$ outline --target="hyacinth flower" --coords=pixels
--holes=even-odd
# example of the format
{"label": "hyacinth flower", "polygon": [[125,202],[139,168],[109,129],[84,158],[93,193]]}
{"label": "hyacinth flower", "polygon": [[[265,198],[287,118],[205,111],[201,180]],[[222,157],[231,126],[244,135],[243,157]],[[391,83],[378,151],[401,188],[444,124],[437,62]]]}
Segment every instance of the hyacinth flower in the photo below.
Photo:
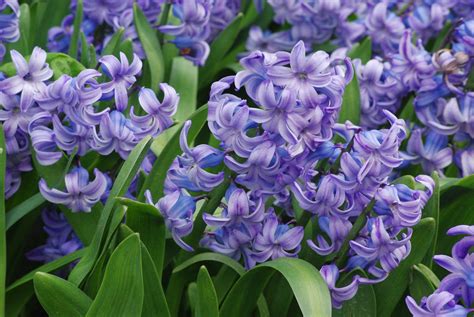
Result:
{"label": "hyacinth flower", "polygon": [[189,251],[193,251],[193,248],[187,244],[181,238],[190,234],[193,228],[193,216],[196,206],[195,199],[184,190],[178,190],[166,195],[155,204],[152,199],[150,191],[146,191],[145,195],[148,203],[156,207],[164,218],[166,226],[169,229],[174,240],[182,249]]}
{"label": "hyacinth flower", "polygon": [[388,12],[387,4],[382,2],[375,5],[365,20],[365,25],[367,28],[367,32],[371,37],[376,47],[383,52],[395,52],[398,46],[398,40],[402,37],[405,27],[400,17],[389,11]]}
{"label": "hyacinth flower", "polygon": [[300,226],[291,228],[288,224],[280,224],[277,217],[273,211],[269,211],[267,214],[260,233],[256,236],[253,244],[254,252],[251,257],[257,262],[261,263],[266,261],[271,258],[272,260],[283,257],[296,257],[301,248],[300,244],[303,238],[304,228]]}
{"label": "hyacinth flower", "polygon": [[39,188],[41,193],[45,199],[52,203],[65,205],[67,207],[73,212],[90,212],[92,207],[98,202],[106,190],[107,186],[107,181],[105,176],[98,169],[94,169],[95,179],[89,183],[89,174],[85,168],[77,167],[65,176],[65,191],[49,187],[44,179],[41,179],[39,183]]}
{"label": "hyacinth flower", "polygon": [[460,305],[456,304],[455,297],[454,295],[448,292],[441,291],[441,292],[432,294],[428,297],[424,297],[421,301],[419,306],[412,297],[408,296],[406,299],[406,303],[409,310],[413,317],[434,317],[439,316],[462,317],[466,317],[471,310],[464,307]]}
{"label": "hyacinth flower", "polygon": [[2,109],[0,109],[0,120],[3,124],[4,131],[7,137],[12,137],[16,134],[18,130],[27,134],[28,130],[28,125],[32,117],[42,110],[37,106],[32,106],[23,111],[20,108],[20,98],[15,95],[8,95],[0,92],[0,104]]}
{"label": "hyacinth flower", "polygon": [[[4,42],[12,43],[18,41],[20,36],[19,23],[20,8],[17,0],[5,0],[0,3],[0,61],[2,60],[6,52],[6,49],[3,43]],[[7,13],[5,12],[11,10],[11,13]]]}
{"label": "hyacinth flower", "polygon": [[188,132],[191,125],[191,121],[187,120],[184,125],[180,135],[180,146],[183,152],[183,155],[177,157],[176,162],[169,171],[167,178],[171,182],[178,186],[191,191],[210,191],[221,183],[224,178],[224,173],[221,172],[214,174],[205,170],[207,168],[219,165],[223,159],[223,153],[220,151],[207,145],[200,145],[193,148],[189,147],[187,139]]}
{"label": "hyacinth flower", "polygon": [[329,265],[323,265],[320,270],[321,275],[325,281],[329,289],[331,296],[332,304],[334,308],[341,308],[343,302],[350,299],[354,297],[358,289],[358,281],[357,277],[353,279],[351,283],[346,286],[342,287],[337,287],[336,283],[339,278],[339,270],[335,264],[331,264]]}
{"label": "hyacinth flower", "polygon": [[43,229],[47,233],[48,237],[45,244],[38,247],[26,253],[26,257],[31,261],[50,262],[81,249],[83,246],[81,242],[74,232],[63,213],[58,212],[54,210],[44,209],[41,214],[44,225]]}
{"label": "hyacinth flower", "polygon": [[442,170],[451,164],[453,157],[452,149],[448,147],[448,140],[447,136],[439,134],[434,131],[427,131],[426,138],[424,144],[422,138],[424,130],[418,129],[412,131],[407,147],[407,152],[402,156],[412,164],[420,164],[425,172],[430,173],[435,170],[442,175]]}
{"label": "hyacinth flower", "polygon": [[142,131],[136,133],[137,136],[141,136],[150,135],[154,136],[162,132],[172,125],[173,123],[171,118],[176,112],[179,101],[179,97],[174,88],[166,84],[160,84],[160,89],[164,94],[163,101],[160,103],[152,89],[146,88],[142,88],[139,93],[139,101],[140,105],[147,115],[141,116],[134,115],[134,108],[132,105],[130,112],[130,116],[132,121],[135,125],[140,127]]}
{"label": "hyacinth flower", "polygon": [[107,75],[112,80],[101,85],[102,90],[105,95],[109,95],[114,97],[116,109],[123,112],[127,107],[128,103],[128,93],[127,91],[136,80],[136,76],[141,72],[142,62],[135,53],[132,62],[130,65],[125,53],[120,52],[120,60],[111,55],[102,57],[99,61],[102,65],[102,68]]}
{"label": "hyacinth flower", "polygon": [[15,50],[11,50],[10,54],[14,65],[17,71],[15,76],[0,81],[0,91],[8,95],[13,95],[21,93],[20,102],[20,111],[26,111],[32,106],[35,94],[47,88],[44,82],[52,77],[53,73],[46,61],[47,56],[45,51],[38,47],[35,47],[28,62],[25,59],[22,55]]}

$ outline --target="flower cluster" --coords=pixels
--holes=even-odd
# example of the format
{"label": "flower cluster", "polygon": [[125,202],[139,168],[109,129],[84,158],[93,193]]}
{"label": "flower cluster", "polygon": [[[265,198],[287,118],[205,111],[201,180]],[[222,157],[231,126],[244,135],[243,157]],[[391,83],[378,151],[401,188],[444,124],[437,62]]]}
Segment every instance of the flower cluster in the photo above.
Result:
{"label": "flower cluster", "polygon": [[241,1],[233,0],[216,0],[212,1],[202,0],[195,0],[191,1],[183,0],[177,0],[173,6],[173,14],[179,21],[179,25],[164,25],[159,27],[160,31],[168,35],[174,36],[174,39],[170,41],[180,50],[180,54],[194,63],[201,66],[205,63],[210,51],[209,44],[219,32],[223,30],[235,17],[239,11]]}
{"label": "flower cluster", "polygon": [[83,246],[81,242],[74,232],[72,228],[67,221],[63,213],[58,212],[53,209],[44,209],[41,215],[44,225],[43,229],[48,236],[45,244],[34,249],[28,252],[26,256],[30,261],[50,262],[78,250],[82,248]]}
{"label": "flower cluster", "polygon": [[[52,81],[53,72],[46,61],[48,55],[39,48],[35,48],[28,62],[17,52],[13,50],[11,54],[16,71],[15,75],[0,81],[0,98],[1,102],[0,119],[4,126],[7,148],[8,162],[6,178],[6,196],[10,197],[18,190],[21,180],[21,172],[32,170],[31,157],[32,153],[40,165],[49,166],[59,161],[65,155],[76,155],[83,163],[86,156],[92,159],[98,154],[103,155],[117,154],[111,156],[112,160],[126,159],[130,152],[141,139],[148,135],[156,136],[173,124],[171,116],[175,113],[179,99],[175,90],[167,84],[159,84],[164,96],[161,102],[150,88],[141,88],[138,93],[140,108],[137,113],[129,103],[128,94],[139,88],[134,86],[137,76],[141,71],[141,60],[135,55],[131,64],[122,52],[119,59],[113,56],[105,56],[100,59],[102,72],[92,69],[84,69],[74,77],[64,74]],[[79,165],[66,176],[66,191],[49,188],[43,179],[39,184],[43,196],[53,203],[66,205],[73,211],[89,211],[106,191],[109,182],[106,175],[95,169],[95,180],[89,183],[89,172]],[[94,169],[93,165],[87,164],[90,171]],[[126,116],[128,108],[130,115]]]}
{"label": "flower cluster", "polygon": [[6,52],[6,49],[3,43],[10,43],[15,42],[19,39],[20,35],[19,28],[19,22],[20,10],[19,5],[17,0],[2,0],[0,3],[0,62],[2,60]]}
{"label": "flower cluster", "polygon": [[[111,38],[119,29],[123,28],[125,38],[131,40],[133,45],[134,51],[140,58],[144,58],[145,55],[137,34],[133,21],[133,3],[136,2],[138,6],[143,12],[149,23],[153,24],[157,22],[160,13],[165,0],[139,0],[135,1],[129,0],[118,1],[110,0],[83,0],[83,12],[84,16],[81,25],[81,30],[84,34],[88,44],[92,44],[96,49],[99,54]],[[51,28],[48,33],[48,49],[53,52],[67,52],[69,48],[71,39],[74,29],[73,27],[77,3],[77,0],[71,1],[70,9],[72,13],[63,18],[61,26],[56,26]]]}
{"label": "flower cluster", "polygon": [[411,296],[406,297],[406,303],[410,311],[415,317],[422,316],[438,316],[443,315],[448,316],[467,316],[470,312],[474,311],[473,306],[474,300],[473,296],[474,288],[473,276],[474,272],[474,266],[472,248],[474,245],[474,226],[460,225],[447,230],[448,235],[463,235],[467,236],[456,242],[452,249],[452,257],[444,255],[435,255],[434,261],[449,272],[447,276],[443,278],[437,290],[431,296],[422,298],[419,306]]}
{"label": "flower cluster", "polygon": [[[406,136],[405,123],[387,111],[383,112],[390,125],[389,129],[365,130],[349,122],[342,124],[337,123],[345,86],[353,79],[351,60],[320,51],[307,55],[304,42],[299,41],[290,52],[269,53],[256,51],[241,59],[242,70],[234,76],[226,77],[212,85],[209,102],[208,127],[220,144],[218,149],[205,144],[190,148],[186,138],[190,122],[184,126],[181,136],[182,155],[177,157],[168,172],[165,185],[165,196],[158,201],[157,206],[176,242],[186,250],[193,250],[182,238],[192,232],[196,201],[226,181],[230,183],[220,210],[214,213],[205,210],[203,220],[207,225],[207,231],[200,245],[243,262],[247,268],[264,261],[281,257],[295,257],[301,249],[306,248],[322,256],[339,255],[320,269],[330,288],[334,307],[339,308],[342,302],[353,297],[359,284],[380,282],[410,253],[411,228],[419,222],[423,208],[433,191],[434,183],[429,176],[419,176],[415,179],[427,189],[417,190],[388,181],[394,169],[403,163],[398,149]],[[349,286],[335,287],[340,271],[349,271],[356,268],[365,269],[369,278],[355,277]],[[307,237],[307,244],[302,244],[304,225],[319,227],[320,234]],[[354,227],[357,219],[361,219],[365,225]],[[232,93],[233,85],[239,93]]]}

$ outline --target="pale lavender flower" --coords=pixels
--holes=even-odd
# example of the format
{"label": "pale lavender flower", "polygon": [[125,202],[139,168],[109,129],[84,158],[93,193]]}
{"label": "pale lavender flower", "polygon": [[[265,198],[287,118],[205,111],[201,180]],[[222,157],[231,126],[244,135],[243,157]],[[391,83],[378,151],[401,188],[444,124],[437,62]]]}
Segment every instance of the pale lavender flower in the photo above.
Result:
{"label": "pale lavender flower", "polygon": [[291,227],[287,224],[281,224],[278,219],[273,210],[270,210],[266,217],[260,232],[255,238],[253,245],[255,251],[252,255],[252,258],[257,262],[261,263],[266,261],[271,258],[272,260],[283,257],[296,257],[301,248],[300,244],[303,238],[304,232],[304,228],[300,226]]}
{"label": "pale lavender flower", "polygon": [[90,147],[93,137],[93,132],[92,134],[93,127],[76,124],[72,122],[68,125],[63,124],[60,120],[57,115],[53,115],[53,127],[54,139],[58,147],[70,154],[77,148],[77,155],[83,156],[89,151]]}
{"label": "pale lavender flower", "polygon": [[34,149],[35,156],[39,163],[46,166],[51,165],[57,162],[64,154],[58,149],[53,130],[45,126],[40,125],[33,128],[30,127],[30,135],[33,149]]}
{"label": "pale lavender flower", "polygon": [[398,43],[403,34],[405,27],[402,21],[398,16],[391,12],[387,12],[387,4],[383,2],[380,2],[370,11],[366,18],[365,24],[367,28],[367,31],[377,49],[386,54],[391,52],[395,52],[398,46]]}
{"label": "pale lavender flower", "polygon": [[38,247],[28,252],[26,256],[29,260],[47,263],[72,253],[82,248],[83,246],[81,242],[74,232],[63,213],[57,212],[53,210],[44,209],[41,214],[44,225],[43,229],[48,235],[48,237],[45,244]]}
{"label": "pale lavender flower", "polygon": [[2,121],[4,130],[6,137],[11,137],[16,134],[17,130],[28,133],[28,125],[34,115],[42,111],[40,108],[34,105],[24,110],[20,109],[20,97],[15,95],[8,95],[0,92],[0,123]]}
{"label": "pale lavender flower", "polygon": [[400,41],[399,49],[399,53],[393,56],[392,63],[392,71],[398,75],[406,88],[412,91],[416,91],[420,88],[422,80],[431,77],[435,74],[435,69],[431,61],[431,56],[424,48],[420,40],[418,40],[417,47],[411,43],[411,31],[406,30],[404,33]]}
{"label": "pale lavender flower", "polygon": [[415,317],[458,317],[467,317],[471,310],[464,307],[460,305],[456,304],[455,296],[449,292],[441,291],[433,294],[428,297],[423,297],[419,306],[412,297],[408,296],[405,300],[407,306],[411,314]]}
{"label": "pale lavender flower", "polygon": [[127,58],[124,53],[120,52],[120,60],[111,54],[103,57],[98,61],[102,64],[102,68],[111,80],[101,85],[102,91],[104,94],[115,98],[115,106],[119,111],[123,111],[127,108],[128,102],[128,95],[127,91],[136,80],[136,76],[140,73],[142,67],[142,63],[138,56],[134,54],[133,62],[130,65]]}
{"label": "pale lavender flower", "polygon": [[470,146],[465,149],[460,150],[456,153],[455,158],[456,165],[460,168],[462,176],[465,177],[474,174],[474,146]]}
{"label": "pale lavender flower", "polygon": [[330,243],[321,235],[316,236],[316,243],[311,240],[307,240],[308,246],[317,253],[321,255],[327,255],[335,253],[339,251],[345,240],[349,232],[352,227],[352,223],[342,217],[338,216],[323,216],[318,218],[318,222],[319,226],[324,233],[328,236]]}
{"label": "pale lavender flower", "polygon": [[249,31],[249,35],[247,40],[246,45],[247,50],[251,52],[256,51],[261,51],[265,52],[274,53],[278,51],[290,51],[294,45],[295,41],[291,39],[291,35],[289,31],[283,31],[272,33],[268,31],[263,31],[260,27],[256,26],[252,26]]}
{"label": "pale lavender flower", "polygon": [[136,128],[129,118],[128,120],[120,111],[112,111],[112,112],[104,114],[100,123],[99,133],[93,128],[93,140],[91,147],[102,155],[107,155],[115,151],[124,159],[126,159],[131,151],[139,141],[139,140],[135,134]]}
{"label": "pale lavender flower", "polygon": [[21,93],[20,102],[20,110],[25,111],[33,104],[35,94],[45,89],[46,87],[45,81],[52,77],[53,73],[46,61],[47,56],[45,51],[38,47],[35,47],[28,63],[23,56],[15,50],[11,50],[10,53],[17,72],[15,76],[0,81],[0,91],[9,95],[13,95]]}
{"label": "pale lavender flower", "polygon": [[329,265],[323,265],[320,270],[320,272],[328,287],[331,295],[332,304],[334,308],[341,308],[343,302],[348,300],[354,297],[357,292],[359,283],[356,275],[352,280],[351,283],[345,286],[341,287],[337,287],[336,284],[339,278],[339,270],[335,264],[331,264]]}
{"label": "pale lavender flower", "polygon": [[155,206],[159,211],[163,217],[166,225],[176,243],[182,248],[187,251],[193,251],[193,248],[187,244],[181,238],[190,234],[193,228],[193,216],[196,206],[195,199],[188,194],[185,190],[179,190],[163,196],[155,205],[153,202],[150,191],[146,191],[145,195],[148,203]]}
{"label": "pale lavender flower", "polygon": [[228,200],[227,208],[224,209],[220,217],[204,213],[203,216],[204,221],[210,226],[222,227],[223,226],[230,226],[242,224],[249,226],[259,224],[264,218],[264,211],[265,207],[261,198],[255,202],[249,199],[248,195],[244,190],[236,188],[231,193]]}
{"label": "pale lavender flower", "polygon": [[447,136],[441,135],[431,130],[427,131],[425,141],[424,143],[422,138],[423,134],[423,130],[419,129],[413,130],[407,145],[407,154],[402,153],[402,157],[407,160],[412,164],[421,164],[425,172],[428,173],[435,171],[442,174],[444,168],[445,168],[451,164],[453,157],[452,149],[448,147],[448,140]]}
{"label": "pale lavender flower", "polygon": [[110,0],[90,0],[84,2],[84,14],[89,18],[99,24],[106,22],[112,25],[112,19],[123,11],[130,6],[131,1],[127,0],[120,1]]}
{"label": "pale lavender flower", "polygon": [[425,41],[427,40],[438,32],[443,28],[445,17],[449,14],[449,10],[442,5],[434,2],[431,6],[421,5],[417,5],[414,9],[410,14],[408,18],[408,23],[411,29],[413,29],[417,34],[421,38]]}
{"label": "pale lavender flower", "polygon": [[105,177],[98,169],[94,169],[95,179],[89,183],[89,174],[85,168],[77,167],[65,176],[65,182],[66,190],[62,191],[58,189],[48,187],[45,180],[41,179],[39,183],[39,189],[44,198],[52,203],[65,205],[73,212],[90,212],[92,207],[99,201],[107,186],[107,182]]}
{"label": "pale lavender flower", "polygon": [[134,114],[134,106],[131,107],[130,116],[133,124],[141,129],[135,134],[139,137],[149,135],[155,136],[161,133],[173,124],[172,117],[176,112],[179,101],[179,96],[176,92],[175,89],[167,84],[160,84],[160,88],[164,95],[162,103],[158,100],[153,90],[146,88],[142,88],[139,93],[139,101],[142,108],[148,115],[138,116]]}

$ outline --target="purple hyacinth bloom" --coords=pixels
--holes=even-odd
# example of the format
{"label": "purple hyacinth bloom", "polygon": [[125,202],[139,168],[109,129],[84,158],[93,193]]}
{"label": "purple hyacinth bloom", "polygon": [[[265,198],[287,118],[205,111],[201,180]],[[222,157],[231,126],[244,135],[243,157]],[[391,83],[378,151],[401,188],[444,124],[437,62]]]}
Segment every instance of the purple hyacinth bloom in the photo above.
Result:
{"label": "purple hyacinth bloom", "polygon": [[120,111],[113,111],[104,115],[100,123],[99,135],[95,129],[92,129],[94,142],[91,145],[93,149],[103,155],[107,155],[115,151],[124,159],[126,159],[131,151],[139,141],[135,134],[136,128],[129,118],[128,120]]}
{"label": "purple hyacinth bloom", "polygon": [[434,2],[431,6],[421,5],[417,5],[414,9],[410,14],[408,18],[408,23],[411,29],[412,29],[425,41],[427,40],[438,32],[443,28],[445,18],[448,14],[449,10],[442,5]]}
{"label": "purple hyacinth bloom", "polygon": [[70,154],[76,149],[79,156],[84,156],[88,151],[93,138],[92,127],[75,124],[73,121],[70,125],[64,125],[60,120],[57,115],[53,115],[53,127],[54,139],[58,146],[60,148]]}
{"label": "purple hyacinth bloom", "polygon": [[273,210],[270,210],[266,217],[260,232],[255,238],[253,245],[255,251],[252,255],[252,258],[257,262],[262,263],[271,258],[272,260],[283,257],[296,257],[301,248],[300,244],[303,238],[304,232],[304,228],[300,226],[291,227],[287,224],[280,224],[278,219]]}
{"label": "purple hyacinth bloom", "polygon": [[247,50],[251,52],[256,51],[260,51],[265,52],[274,53],[278,51],[290,51],[296,42],[292,39],[289,31],[283,31],[272,33],[268,31],[263,31],[260,27],[256,26],[252,26],[249,31],[249,35],[247,40],[246,45]]}
{"label": "purple hyacinth bloom", "polygon": [[105,191],[107,186],[107,181],[105,176],[98,169],[94,169],[95,179],[89,183],[89,174],[87,170],[81,167],[77,167],[65,176],[65,182],[66,190],[62,191],[54,188],[49,188],[44,179],[41,179],[39,183],[39,189],[44,198],[52,203],[65,205],[74,212],[90,212],[92,207],[98,202]]}
{"label": "purple hyacinth bloom", "polygon": [[352,226],[351,222],[339,216],[323,216],[318,218],[318,224],[321,229],[329,238],[330,243],[321,235],[317,235],[316,240],[317,240],[317,244],[311,240],[307,240],[308,246],[317,253],[321,255],[327,255],[338,252],[345,240]]}
{"label": "purple hyacinth bloom", "polygon": [[469,235],[463,238],[454,245],[452,249],[452,257],[444,255],[435,255],[433,259],[439,265],[450,272],[441,282],[438,289],[441,291],[446,291],[463,299],[463,302],[470,308],[474,302],[474,258],[470,251],[474,244],[473,226],[468,226],[462,225],[448,229],[448,235]]}
{"label": "purple hyacinth bloom", "polygon": [[241,189],[234,189],[229,197],[227,208],[224,209],[220,217],[219,217],[204,213],[203,218],[206,223],[210,226],[222,227],[223,226],[231,226],[241,224],[249,226],[259,224],[264,218],[264,206],[261,198],[254,202],[250,200],[246,192]]}
{"label": "purple hyacinth bloom", "polygon": [[41,165],[49,166],[57,162],[64,154],[58,149],[53,130],[45,126],[40,125],[33,128],[32,129],[30,124],[30,131],[29,131],[33,148],[35,153],[36,158]]}
{"label": "purple hyacinth bloom", "polygon": [[433,294],[428,297],[423,297],[419,306],[412,297],[408,296],[405,300],[407,306],[413,317],[467,317],[471,310],[464,307],[460,305],[456,304],[455,296],[449,292],[441,291]]}
{"label": "purple hyacinth bloom", "polygon": [[296,93],[298,98],[307,106],[314,104],[315,100],[318,100],[318,95],[314,87],[324,87],[329,85],[333,76],[329,70],[330,62],[329,55],[323,51],[319,51],[308,57],[305,56],[306,49],[303,41],[299,41],[292,50],[290,56],[290,68],[283,66],[272,66],[268,71],[268,76],[275,84],[289,88],[292,92]]}
{"label": "purple hyacinth bloom", "polygon": [[99,24],[106,22],[112,24],[113,17],[117,16],[123,11],[130,5],[130,1],[126,0],[118,2],[114,0],[90,0],[84,2],[84,14],[95,22]]}
{"label": "purple hyacinth bloom", "polygon": [[0,91],[9,95],[13,95],[21,93],[20,102],[20,109],[25,112],[33,103],[35,94],[45,89],[46,88],[45,81],[52,77],[53,73],[46,61],[47,55],[45,51],[38,47],[35,47],[28,63],[23,56],[15,50],[10,50],[11,57],[17,71],[15,76],[0,81]]}
{"label": "purple hyacinth bloom", "polygon": [[456,165],[460,168],[462,176],[465,177],[474,174],[474,147],[471,145],[465,149],[457,151],[456,155],[455,156],[455,161]]}
{"label": "purple hyacinth bloom", "polygon": [[176,186],[185,188],[191,191],[210,191],[221,183],[224,179],[224,173],[220,172],[216,174],[204,170],[209,167],[213,167],[219,165],[223,159],[223,153],[220,151],[208,145],[199,145],[193,148],[190,148],[187,141],[187,136],[192,122],[188,120],[185,123],[180,135],[180,146],[183,151],[183,155],[177,157],[177,164],[171,167],[168,173],[168,181],[175,184]]}
{"label": "purple hyacinth bloom", "polygon": [[158,100],[153,90],[146,88],[142,88],[139,93],[139,101],[142,108],[148,115],[138,116],[134,114],[134,106],[131,107],[130,116],[132,121],[135,126],[139,127],[141,131],[140,131],[135,134],[139,137],[150,135],[155,136],[161,133],[173,124],[172,117],[176,112],[179,101],[179,97],[174,88],[166,84],[160,84],[160,88],[164,95],[162,103]]}
{"label": "purple hyacinth bloom", "polygon": [[124,111],[127,107],[128,103],[128,95],[127,91],[136,80],[136,76],[140,73],[142,67],[142,63],[138,56],[134,54],[133,62],[130,65],[127,58],[124,53],[120,52],[120,60],[111,54],[103,57],[98,61],[102,64],[102,68],[107,75],[112,80],[101,85],[102,90],[105,95],[114,96],[116,108],[120,111]]}
{"label": "purple hyacinth bloom", "polygon": [[323,265],[320,270],[320,272],[328,287],[331,295],[332,305],[335,308],[341,308],[343,302],[349,300],[354,297],[357,292],[359,285],[357,276],[354,277],[350,284],[342,287],[336,287],[337,280],[339,279],[339,270],[335,264],[331,264],[329,265]]}
{"label": "purple hyacinth bloom", "polygon": [[193,248],[187,244],[181,238],[190,234],[193,228],[193,216],[196,206],[195,199],[184,190],[178,190],[164,196],[154,205],[150,192],[148,190],[145,194],[148,203],[156,207],[164,218],[166,226],[169,229],[174,240],[180,247],[187,251],[193,251]]}
{"label": "purple hyacinth bloom", "polygon": [[446,135],[453,134],[459,131],[468,134],[472,139],[474,136],[474,115],[472,115],[474,108],[474,94],[468,92],[467,94],[458,96],[458,98],[452,98],[442,104],[442,109],[440,109],[441,114],[440,118],[431,116],[426,116],[427,120],[426,124],[437,132]]}
{"label": "purple hyacinth bloom", "polygon": [[426,133],[426,138],[424,144],[422,138],[423,132],[420,128],[412,131],[407,147],[407,155],[401,155],[413,164],[421,164],[425,173],[430,173],[436,171],[442,174],[443,169],[451,164],[453,156],[452,149],[448,147],[448,137],[437,133],[431,130]]}
{"label": "purple hyacinth bloom", "polygon": [[457,51],[463,51],[467,53],[471,56],[474,56],[474,19],[470,19],[463,22],[455,31],[455,39],[454,49]]}
{"label": "purple hyacinth bloom", "polygon": [[397,90],[397,79],[389,74],[388,70],[382,62],[376,59],[369,60],[366,65],[363,65],[359,58],[353,61],[360,89],[361,111],[361,122],[362,126],[370,128],[376,128],[381,125],[387,120],[383,110],[387,110],[391,112],[396,112],[400,104],[399,99],[399,93]]}
{"label": "purple hyacinth bloom", "polygon": [[6,137],[11,137],[15,135],[18,130],[23,132],[28,133],[28,127],[29,123],[34,116],[42,110],[38,107],[33,105],[25,110],[20,109],[20,100],[19,96],[13,95],[13,96],[0,93],[0,120],[3,124],[3,126]]}
{"label": "purple hyacinth bloom", "polygon": [[277,149],[274,143],[270,141],[266,141],[256,147],[245,162],[239,162],[232,157],[228,155],[224,158],[225,163],[229,168],[237,173],[236,182],[240,184],[244,185],[253,190],[264,189],[271,189],[275,184],[275,176],[279,173],[280,165],[280,160],[276,151]]}
{"label": "purple hyacinth bloom", "polygon": [[387,54],[391,52],[395,52],[398,46],[398,43],[403,34],[405,27],[402,21],[398,16],[391,12],[387,12],[387,4],[383,2],[379,2],[366,17],[365,24],[367,28],[367,32],[370,36],[377,50]]}
{"label": "purple hyacinth bloom", "polygon": [[81,249],[83,245],[74,232],[63,213],[52,210],[43,209],[41,216],[44,224],[43,230],[48,234],[48,237],[45,244],[38,247],[28,252],[25,257],[32,261],[38,261],[46,263],[57,259]]}
{"label": "purple hyacinth bloom", "polygon": [[368,265],[368,272],[378,278],[381,278],[398,266],[399,263],[410,253],[411,247],[411,241],[412,229],[408,228],[406,233],[402,233],[399,240],[396,235],[391,237],[385,226],[382,216],[369,220],[367,227],[369,235],[365,238],[360,238],[350,241],[350,246],[357,256],[365,260]]}
{"label": "purple hyacinth bloom", "polygon": [[[20,36],[19,23],[20,10],[19,5],[17,0],[5,0],[0,2],[0,60],[1,61],[6,53],[6,49],[2,42],[10,42],[10,43],[18,41]],[[11,10],[13,12],[8,12]]]}
{"label": "purple hyacinth bloom", "polygon": [[421,80],[432,77],[435,73],[435,69],[431,61],[431,56],[424,48],[420,39],[415,47],[411,42],[411,31],[405,31],[400,41],[399,50],[399,54],[393,56],[392,63],[392,71],[398,75],[406,88],[412,91],[417,91],[421,86]]}

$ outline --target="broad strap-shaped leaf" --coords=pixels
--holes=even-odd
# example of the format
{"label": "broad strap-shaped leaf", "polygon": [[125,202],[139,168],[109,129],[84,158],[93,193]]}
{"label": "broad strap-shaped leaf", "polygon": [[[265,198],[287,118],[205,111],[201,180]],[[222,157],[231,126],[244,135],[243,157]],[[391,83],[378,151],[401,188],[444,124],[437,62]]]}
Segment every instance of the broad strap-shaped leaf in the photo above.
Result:
{"label": "broad strap-shaped leaf", "polygon": [[159,83],[163,82],[165,71],[163,57],[161,47],[155,30],[149,24],[145,16],[136,3],[134,3],[133,10],[135,27],[142,46],[145,52],[151,73],[151,83],[150,87],[156,92],[158,88]]}
{"label": "broad strap-shaped leaf", "polygon": [[435,227],[433,241],[423,261],[424,264],[431,268],[433,263],[433,257],[435,254],[438,237],[440,206],[440,193],[439,176],[437,172],[433,172],[431,176],[435,183],[435,186],[431,197],[426,205],[423,210],[423,217],[432,217],[435,221]]}
{"label": "broad strap-shaped leaf", "polygon": [[392,314],[397,304],[401,299],[409,283],[410,272],[412,266],[421,263],[431,244],[434,236],[435,222],[434,218],[423,218],[413,229],[413,233],[411,241],[411,251],[408,257],[400,263],[398,267],[391,272],[387,278],[383,282],[373,285],[376,292],[377,306],[377,316],[383,317],[387,316],[388,317]]}
{"label": "broad strap-shaped leaf", "polygon": [[[355,317],[377,317],[377,313],[376,298],[373,286],[369,284],[370,285],[364,285],[360,284],[358,288],[356,295],[351,299],[343,303],[341,309],[333,309],[333,317],[344,317],[348,316]],[[365,273],[359,269],[356,269],[345,277],[341,279],[340,283],[341,287],[342,287],[351,283],[352,279],[355,274],[366,277]]]}
{"label": "broad strap-shaped leaf", "polygon": [[114,34],[107,43],[107,44],[102,52],[102,56],[109,55],[113,55],[117,57],[120,50],[120,46],[124,32],[124,28],[120,27]]}
{"label": "broad strap-shaped leaf", "polygon": [[345,92],[344,90],[343,100],[338,122],[343,123],[348,120],[355,124],[359,124],[360,120],[360,90],[358,80],[356,75],[354,75],[350,83],[346,87]]}
{"label": "broad strap-shaped leaf", "polygon": [[440,282],[438,278],[430,269],[430,268],[420,263],[420,264],[413,266],[410,285],[409,286],[409,291],[411,296],[418,302],[422,299],[422,297],[431,295],[438,287]]}
{"label": "broad strap-shaped leaf", "polygon": [[155,267],[152,257],[144,244],[141,245],[142,255],[142,260],[143,278],[145,297],[144,296],[142,316],[152,316],[169,317],[170,313],[164,292],[161,284],[161,280]]}
{"label": "broad strap-shaped leaf", "polygon": [[0,125],[0,315],[4,315],[5,311],[6,280],[7,260],[6,227],[5,204],[5,184],[6,162],[6,158],[7,152],[5,142],[5,138],[3,130],[3,125]]}
{"label": "broad strap-shaped leaf", "polygon": [[295,296],[303,316],[320,316],[322,317],[331,316],[331,300],[329,291],[325,282],[316,268],[311,264],[300,259],[288,258],[283,258],[268,262],[259,265],[244,274],[236,283],[229,293],[222,306],[220,312],[221,316],[231,317],[234,316],[251,316],[256,304],[258,298],[274,273],[278,272],[283,275],[288,282]]}
{"label": "broad strap-shaped leaf", "polygon": [[[168,170],[176,156],[182,153],[179,143],[180,133],[184,123],[181,123],[174,134],[164,147],[156,144],[160,142],[161,135],[155,140],[151,147],[157,158],[150,172],[143,185],[139,195],[139,200],[143,199],[145,190],[149,189],[155,202],[156,201],[163,196],[164,182]],[[207,104],[201,107],[188,118],[192,123],[188,135],[188,142],[192,143],[199,133],[206,122],[207,118]]]}
{"label": "broad strap-shaped leaf", "polygon": [[76,9],[73,27],[73,32],[70,40],[70,44],[68,52],[68,55],[72,57],[73,58],[77,58],[78,51],[79,39],[83,17],[83,0],[77,0],[76,5]]}
{"label": "broad strap-shaped leaf", "polygon": [[96,261],[99,257],[103,248],[107,244],[116,228],[112,226],[120,224],[120,220],[122,216],[119,212],[113,212],[116,201],[115,198],[123,196],[127,190],[133,178],[136,174],[143,160],[146,155],[151,143],[151,137],[146,137],[134,148],[123,165],[117,177],[111,190],[107,201],[101,214],[94,237],[86,254],[76,266],[69,276],[69,280],[73,283],[77,285],[81,284],[92,269]]}
{"label": "broad strap-shaped leaf", "polygon": [[205,266],[201,266],[198,274],[197,281],[197,290],[196,317],[219,317],[219,312],[218,301],[216,291],[213,283],[208,271]]}
{"label": "broad strap-shaped leaf", "polygon": [[6,231],[10,228],[18,221],[30,212],[43,204],[45,200],[41,194],[38,193],[25,200],[10,210],[6,214]]}
{"label": "broad strap-shaped leaf", "polygon": [[142,311],[144,292],[142,264],[141,245],[138,234],[133,234],[119,244],[112,254],[105,270],[105,274],[100,288],[86,316],[140,316]]}
{"label": "broad strap-shaped leaf", "polygon": [[371,39],[370,37],[366,37],[359,43],[353,46],[353,47],[348,54],[349,57],[353,59],[357,58],[361,59],[362,63],[365,64],[371,59],[372,55],[372,44]]}
{"label": "broad strap-shaped leaf", "polygon": [[196,110],[197,91],[198,79],[198,68],[189,61],[182,57],[175,57],[172,61],[172,65],[169,83],[179,93],[180,99],[179,105],[176,113],[174,117],[178,122],[183,122],[188,116]]}
{"label": "broad strap-shaped leaf", "polygon": [[229,25],[214,39],[210,46],[210,53],[204,66],[199,71],[199,88],[201,89],[208,86],[221,68],[225,66],[222,62],[227,53],[234,43],[241,29],[241,24],[243,17],[242,13],[239,13]]}
{"label": "broad strap-shaped leaf", "polygon": [[73,317],[85,316],[92,302],[92,300],[83,292],[73,284],[57,276],[41,272],[39,272],[34,275],[34,286],[36,295],[39,301],[49,316],[54,317],[68,316]]}

